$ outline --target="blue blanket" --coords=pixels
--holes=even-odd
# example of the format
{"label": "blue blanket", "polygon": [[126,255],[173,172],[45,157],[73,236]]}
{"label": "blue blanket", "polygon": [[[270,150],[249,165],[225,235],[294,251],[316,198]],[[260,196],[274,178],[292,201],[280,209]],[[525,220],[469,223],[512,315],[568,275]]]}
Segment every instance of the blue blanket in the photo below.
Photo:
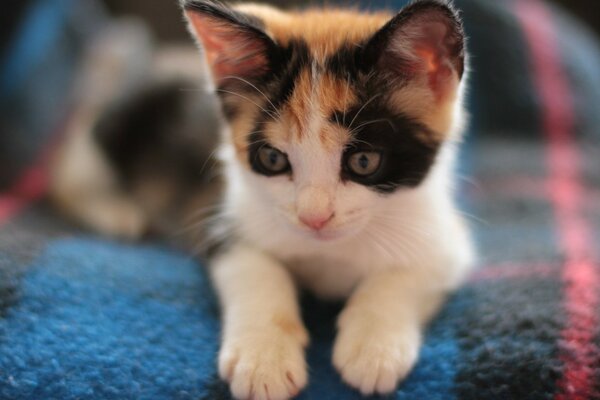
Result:
{"label": "blue blanket", "polygon": [[[11,309],[9,317],[0,321],[0,364],[3,368],[0,383],[0,397],[10,399],[78,399],[82,398],[183,399],[211,399],[228,398],[227,386],[217,381],[215,361],[219,338],[219,315],[213,292],[202,269],[187,256],[156,246],[127,245],[80,237],[50,241],[35,259],[19,284],[18,306]],[[442,399],[452,390],[459,353],[454,337],[466,300],[459,294],[432,328],[422,352],[420,365],[403,388],[401,398],[420,398],[427,394],[438,393]],[[305,318],[312,334],[312,343],[308,355],[311,385],[301,399],[352,399],[361,397],[342,383],[330,362],[335,316],[340,307],[336,304],[321,304],[308,297],[304,302]]]}

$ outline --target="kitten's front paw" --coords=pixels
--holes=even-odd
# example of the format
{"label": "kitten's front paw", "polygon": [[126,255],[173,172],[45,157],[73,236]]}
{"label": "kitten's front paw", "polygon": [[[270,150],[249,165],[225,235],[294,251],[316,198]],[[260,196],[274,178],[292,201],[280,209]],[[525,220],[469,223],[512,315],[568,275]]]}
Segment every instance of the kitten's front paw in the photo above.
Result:
{"label": "kitten's front paw", "polygon": [[420,344],[419,329],[415,326],[399,327],[393,324],[370,323],[367,319],[361,322],[355,320],[340,324],[340,329],[333,349],[333,363],[345,382],[359,390],[366,396],[374,393],[385,394],[391,393],[402,379],[406,377],[417,361]]}
{"label": "kitten's front paw", "polygon": [[219,356],[219,371],[221,378],[229,382],[231,391],[234,397],[238,399],[267,400],[284,400],[292,398],[307,385],[307,375],[304,350],[308,340],[305,331],[298,335],[283,332],[277,329],[267,329],[224,340]]}

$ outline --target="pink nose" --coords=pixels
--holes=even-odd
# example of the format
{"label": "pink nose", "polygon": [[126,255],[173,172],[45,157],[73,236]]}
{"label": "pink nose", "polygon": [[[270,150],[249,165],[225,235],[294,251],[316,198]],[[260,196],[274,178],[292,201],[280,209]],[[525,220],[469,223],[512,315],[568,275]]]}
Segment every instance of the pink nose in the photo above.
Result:
{"label": "pink nose", "polygon": [[316,215],[304,216],[299,216],[299,220],[305,225],[310,228],[317,231],[322,229],[333,217],[333,213],[329,214]]}

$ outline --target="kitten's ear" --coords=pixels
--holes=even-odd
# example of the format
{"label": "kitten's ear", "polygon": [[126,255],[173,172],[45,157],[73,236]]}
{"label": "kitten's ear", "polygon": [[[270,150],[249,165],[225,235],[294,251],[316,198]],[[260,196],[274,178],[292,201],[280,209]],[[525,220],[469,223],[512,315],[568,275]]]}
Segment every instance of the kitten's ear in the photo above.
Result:
{"label": "kitten's ear", "polygon": [[270,58],[276,45],[261,27],[261,22],[254,17],[236,11],[218,1],[180,0],[191,32],[198,42],[205,54],[215,82],[220,85],[230,77],[238,77],[250,80],[262,77],[270,71]]}
{"label": "kitten's ear", "polygon": [[461,20],[457,12],[448,2],[441,0],[423,0],[414,2],[403,9],[380,30],[374,35],[365,48],[367,59],[374,60],[376,68],[385,69],[387,73],[397,74],[401,77],[410,79],[426,73],[433,91],[443,90],[445,85],[449,81],[459,82],[464,72],[464,58],[465,38]]}

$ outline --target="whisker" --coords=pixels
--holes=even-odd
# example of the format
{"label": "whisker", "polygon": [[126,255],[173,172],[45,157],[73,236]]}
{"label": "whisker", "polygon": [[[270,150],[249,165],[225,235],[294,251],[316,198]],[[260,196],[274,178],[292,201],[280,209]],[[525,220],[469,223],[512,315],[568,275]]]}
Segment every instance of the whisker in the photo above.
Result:
{"label": "whisker", "polygon": [[386,243],[390,247],[397,250],[393,252],[396,254],[395,262],[399,258],[403,258],[405,266],[410,267],[413,263],[418,262],[421,258],[419,249],[422,247],[415,244],[415,238],[422,239],[419,237],[415,237],[407,232],[400,232],[397,230],[384,225],[378,226],[381,236],[380,240]]}
{"label": "whisker", "polygon": [[350,88],[350,76],[348,73],[346,80],[346,89],[344,101],[343,123],[344,127],[345,125],[346,118],[348,106],[347,102],[348,100],[348,96]]}
{"label": "whisker", "polygon": [[257,91],[260,94],[264,97],[271,106],[276,113],[277,116],[280,117],[280,114],[275,106],[265,93],[258,88],[257,86],[246,80],[238,76],[236,76],[230,75],[223,78],[224,79],[236,79],[242,82],[247,84]]}
{"label": "whisker", "polygon": [[381,118],[383,119],[378,119],[366,122],[363,123],[358,126],[350,131],[350,135],[351,135],[355,134],[358,130],[366,126],[377,123],[382,122],[387,122],[394,131],[395,128],[393,124],[390,120],[386,118]]}
{"label": "whisker", "polygon": [[382,95],[383,94],[376,94],[363,105],[359,110],[352,120],[349,125],[349,129],[352,129],[352,127],[354,123],[364,109],[371,103],[376,99]]}
{"label": "whisker", "polygon": [[456,213],[469,219],[473,221],[477,222],[486,226],[491,226],[490,222],[477,216],[473,214],[471,214],[462,210],[456,210]]}
{"label": "whisker", "polygon": [[478,179],[462,174],[458,174],[454,175],[458,178],[457,179],[470,185],[474,188],[478,190],[482,190],[482,186],[480,181]]}
{"label": "whisker", "polygon": [[211,169],[214,167],[218,160],[214,159],[215,154],[219,151],[219,147],[216,147],[209,155],[204,162],[201,168],[200,169],[199,174],[202,174],[204,171],[208,163],[212,161],[212,164]]}
{"label": "whisker", "polygon": [[272,119],[275,120],[277,119],[277,115],[273,115],[272,112],[266,109],[254,101],[245,96],[235,92],[222,89],[217,89],[218,92],[226,93],[237,96],[253,104],[265,113]]}
{"label": "whisker", "polygon": [[371,227],[367,227],[366,230],[367,236],[373,244],[379,248],[384,254],[384,256],[385,256],[389,257],[392,262],[395,258],[396,258],[387,246],[385,246],[381,243],[380,242],[380,237],[377,231],[376,231]]}

